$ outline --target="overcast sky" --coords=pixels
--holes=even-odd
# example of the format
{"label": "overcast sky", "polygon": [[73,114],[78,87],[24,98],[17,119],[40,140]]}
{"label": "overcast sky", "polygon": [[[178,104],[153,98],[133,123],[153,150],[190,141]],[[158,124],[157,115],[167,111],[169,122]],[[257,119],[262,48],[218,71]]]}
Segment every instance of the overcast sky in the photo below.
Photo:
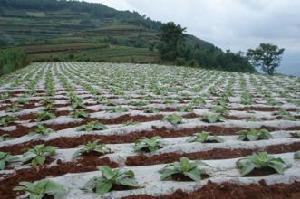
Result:
{"label": "overcast sky", "polygon": [[166,22],[173,21],[187,27],[188,33],[194,34],[201,39],[211,42],[224,50],[229,49],[236,52],[240,50],[246,52],[248,48],[255,48],[260,42],[270,42],[276,44],[280,47],[286,49],[282,65],[279,69],[279,71],[300,76],[300,0],[85,0],[91,2],[101,3],[120,10],[134,10],[146,15],[155,20]]}

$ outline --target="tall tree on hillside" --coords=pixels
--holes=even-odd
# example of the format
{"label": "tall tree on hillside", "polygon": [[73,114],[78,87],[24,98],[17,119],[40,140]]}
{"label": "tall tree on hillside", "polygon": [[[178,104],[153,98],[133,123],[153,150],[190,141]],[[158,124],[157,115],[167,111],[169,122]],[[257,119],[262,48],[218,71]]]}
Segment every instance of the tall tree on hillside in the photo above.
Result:
{"label": "tall tree on hillside", "polygon": [[255,49],[249,49],[247,53],[247,57],[248,57],[250,63],[257,67],[261,67],[262,71],[270,75],[273,75],[277,67],[279,67],[282,58],[283,52],[284,54],[285,49],[279,49],[276,45],[268,43],[262,43]]}
{"label": "tall tree on hillside", "polygon": [[160,42],[158,47],[160,54],[162,60],[169,61],[173,61],[177,58],[178,54],[177,50],[179,43],[183,40],[184,36],[184,31],[185,33],[186,28],[183,28],[179,25],[174,24],[173,22],[170,22],[162,25],[161,28],[159,36],[160,36]]}

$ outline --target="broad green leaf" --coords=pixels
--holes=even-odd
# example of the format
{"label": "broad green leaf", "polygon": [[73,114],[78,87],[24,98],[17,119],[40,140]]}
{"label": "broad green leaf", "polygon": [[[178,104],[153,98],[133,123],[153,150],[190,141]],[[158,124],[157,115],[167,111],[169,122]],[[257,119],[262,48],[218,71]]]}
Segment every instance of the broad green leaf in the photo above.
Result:
{"label": "broad green leaf", "polygon": [[111,189],[113,185],[112,185],[111,181],[101,181],[103,182],[98,182],[96,186],[96,193],[98,194],[102,194],[110,192]]}

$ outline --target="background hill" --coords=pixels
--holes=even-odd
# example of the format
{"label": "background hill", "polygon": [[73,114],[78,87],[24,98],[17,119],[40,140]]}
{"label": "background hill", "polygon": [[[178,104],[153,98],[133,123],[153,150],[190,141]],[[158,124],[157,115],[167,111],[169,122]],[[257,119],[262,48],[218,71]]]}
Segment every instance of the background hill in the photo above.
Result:
{"label": "background hill", "polygon": [[[162,24],[136,12],[123,11],[119,11],[101,4],[94,4],[83,2],[60,0],[0,0],[0,32],[2,36],[0,39],[0,44],[2,49],[14,46],[22,46],[29,55],[32,61],[101,61],[124,62],[155,63],[161,62],[158,52],[155,47],[159,39],[158,35]],[[225,66],[218,67],[219,63],[223,64],[225,54],[221,50],[212,44],[201,40],[194,36],[185,34],[186,45],[193,47],[186,51],[188,51],[197,45],[197,54],[199,58],[197,64],[212,66],[221,69]],[[230,64],[234,57],[226,57],[226,61],[230,60]],[[245,69],[233,69],[229,69],[242,71]],[[190,64],[194,64],[193,59]]]}

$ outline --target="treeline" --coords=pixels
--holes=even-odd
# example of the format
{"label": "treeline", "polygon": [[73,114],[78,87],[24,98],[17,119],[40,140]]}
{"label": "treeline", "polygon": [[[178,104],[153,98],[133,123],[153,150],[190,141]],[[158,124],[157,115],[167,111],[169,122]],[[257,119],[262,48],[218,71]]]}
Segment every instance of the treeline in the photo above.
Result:
{"label": "treeline", "polygon": [[160,35],[160,41],[156,45],[160,53],[160,56],[163,61],[172,62],[176,63],[178,65],[184,65],[196,67],[202,67],[210,69],[224,70],[227,71],[248,72],[252,72],[256,71],[254,67],[249,63],[247,58],[241,53],[233,53],[229,51],[225,52],[211,44],[202,41],[198,39],[198,41],[189,42],[189,37],[186,35],[184,33],[186,29],[171,22],[161,26]]}
{"label": "treeline", "polygon": [[23,49],[19,48],[11,48],[9,49],[8,49],[0,51],[0,75],[3,75],[12,72],[16,70],[24,67],[29,64],[29,61],[26,53]]}
{"label": "treeline", "polygon": [[35,10],[47,12],[48,11],[70,10],[79,13],[84,12],[90,14],[90,18],[105,19],[110,18],[119,20],[126,23],[135,25],[139,25],[144,26],[150,29],[159,30],[161,23],[156,21],[151,20],[150,18],[140,14],[136,12],[124,11],[119,11],[104,5],[100,4],[95,4],[89,3],[72,0],[66,1],[68,0],[0,0],[0,10],[11,9],[16,9]]}

